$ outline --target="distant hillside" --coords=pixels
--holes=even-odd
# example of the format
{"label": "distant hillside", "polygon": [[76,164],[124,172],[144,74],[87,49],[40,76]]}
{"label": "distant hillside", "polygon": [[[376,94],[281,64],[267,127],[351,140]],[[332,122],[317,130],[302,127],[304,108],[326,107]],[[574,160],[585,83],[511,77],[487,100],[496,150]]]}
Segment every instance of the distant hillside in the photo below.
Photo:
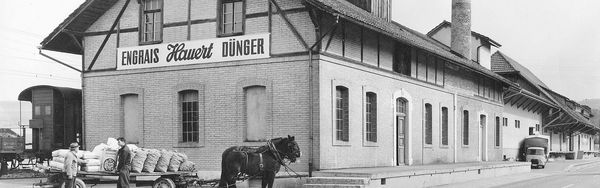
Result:
{"label": "distant hillside", "polygon": [[596,98],[598,99],[584,99],[584,100],[577,103],[581,104],[586,105],[592,108],[593,109],[600,109],[600,99]]}
{"label": "distant hillside", "polygon": [[[0,128],[16,128],[18,124],[19,120],[19,101],[0,101]],[[21,116],[22,118],[23,124],[27,125],[32,116],[31,103],[27,102],[22,102],[22,107],[21,105],[22,112]]]}

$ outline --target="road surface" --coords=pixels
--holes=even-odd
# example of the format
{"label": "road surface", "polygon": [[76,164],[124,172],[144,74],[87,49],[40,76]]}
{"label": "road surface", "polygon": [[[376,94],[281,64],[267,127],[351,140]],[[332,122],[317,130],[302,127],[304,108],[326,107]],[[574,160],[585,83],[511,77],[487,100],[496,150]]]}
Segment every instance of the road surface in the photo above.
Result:
{"label": "road surface", "polygon": [[508,175],[499,177],[482,179],[466,182],[448,185],[435,186],[437,187],[456,188],[532,188],[536,187],[553,188],[593,188],[600,187],[600,160],[596,159],[591,160],[586,160],[584,165],[581,165],[582,161],[578,160],[556,161],[548,163],[545,169],[532,169],[530,173],[524,173],[512,175]]}

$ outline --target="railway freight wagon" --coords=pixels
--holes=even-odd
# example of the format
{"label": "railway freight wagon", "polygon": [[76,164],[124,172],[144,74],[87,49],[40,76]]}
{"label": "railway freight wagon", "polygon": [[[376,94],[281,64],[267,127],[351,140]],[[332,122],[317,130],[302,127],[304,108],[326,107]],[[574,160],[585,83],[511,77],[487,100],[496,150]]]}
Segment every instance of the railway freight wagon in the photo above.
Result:
{"label": "railway freight wagon", "polygon": [[30,87],[22,91],[18,97],[18,101],[29,101],[32,105],[32,119],[28,122],[32,132],[32,147],[33,151],[51,151],[60,148],[66,148],[72,142],[81,142],[82,128],[82,115],[81,90],[77,89],[44,85],[40,85]]}

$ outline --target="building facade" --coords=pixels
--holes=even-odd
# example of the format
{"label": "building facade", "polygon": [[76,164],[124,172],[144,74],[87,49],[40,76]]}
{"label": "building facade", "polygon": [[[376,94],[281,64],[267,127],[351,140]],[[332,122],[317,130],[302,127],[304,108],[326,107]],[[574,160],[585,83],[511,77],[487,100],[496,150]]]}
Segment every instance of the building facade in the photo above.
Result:
{"label": "building facade", "polygon": [[[588,152],[595,151],[593,145],[594,141],[594,137],[600,129],[589,121],[590,113],[586,113],[586,108],[553,91],[538,78],[528,69],[520,64],[516,61],[502,52],[498,51],[492,55],[492,70],[519,85],[519,89],[510,89],[505,91],[504,99],[507,122],[504,136],[506,139],[504,151],[508,159],[518,155],[520,143],[518,141],[528,135],[539,134],[550,136],[550,153],[556,153],[557,156],[566,156],[566,154],[581,155],[581,152]],[[513,122],[514,118],[514,127],[509,124]]]}
{"label": "building facade", "polygon": [[[230,146],[240,145],[253,146],[263,145],[270,138],[294,135],[304,154],[301,161],[290,166],[298,171],[360,167],[410,165],[503,160],[502,128],[498,120],[503,117],[504,102],[503,89],[515,86],[511,81],[459,55],[425,35],[418,33],[389,20],[389,1],[374,1],[369,6],[352,1],[282,0],[248,1],[242,0],[207,1],[203,0],[140,0],[87,0],[42,42],[42,49],[81,54],[83,58],[84,144],[90,148],[112,137],[124,136],[130,142],[142,147],[171,149],[186,153],[201,171],[220,171],[221,152]],[[471,11],[455,10],[465,14]]]}

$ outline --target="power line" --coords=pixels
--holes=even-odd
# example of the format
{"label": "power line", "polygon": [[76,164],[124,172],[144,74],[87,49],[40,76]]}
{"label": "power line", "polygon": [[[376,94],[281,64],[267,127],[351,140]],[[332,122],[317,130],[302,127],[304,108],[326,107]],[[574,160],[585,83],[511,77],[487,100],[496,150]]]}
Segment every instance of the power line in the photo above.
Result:
{"label": "power line", "polygon": [[[46,63],[54,64],[56,62],[48,61],[43,61],[45,60],[31,58],[19,56],[13,56],[0,54],[0,56],[15,58],[25,60],[41,62]],[[80,66],[80,64],[73,65],[70,63],[66,63],[72,66]]]}
{"label": "power line", "polygon": [[50,75],[50,77],[44,77],[40,75],[34,74],[36,75],[24,74],[26,73],[11,72],[7,72],[5,73],[11,74],[16,76],[29,77],[45,79],[55,80],[58,81],[71,82],[76,83],[80,83],[80,80],[70,79],[58,78],[54,76]]}
{"label": "power line", "polygon": [[[39,75],[45,75],[49,77],[54,77],[63,79],[67,79],[71,80],[76,78],[69,77],[63,76],[65,75],[59,76],[58,76],[54,74],[41,73],[33,72],[24,71],[18,70],[7,69],[1,70],[0,68],[0,71],[11,73],[17,72],[20,73],[28,74]],[[79,76],[78,79],[80,78]]]}
{"label": "power line", "polygon": [[0,25],[0,28],[3,28],[8,30],[12,30],[12,32],[21,33],[19,34],[24,34],[28,35],[32,37],[44,37],[44,36],[39,34],[26,31],[23,30],[10,27],[8,27]]}

